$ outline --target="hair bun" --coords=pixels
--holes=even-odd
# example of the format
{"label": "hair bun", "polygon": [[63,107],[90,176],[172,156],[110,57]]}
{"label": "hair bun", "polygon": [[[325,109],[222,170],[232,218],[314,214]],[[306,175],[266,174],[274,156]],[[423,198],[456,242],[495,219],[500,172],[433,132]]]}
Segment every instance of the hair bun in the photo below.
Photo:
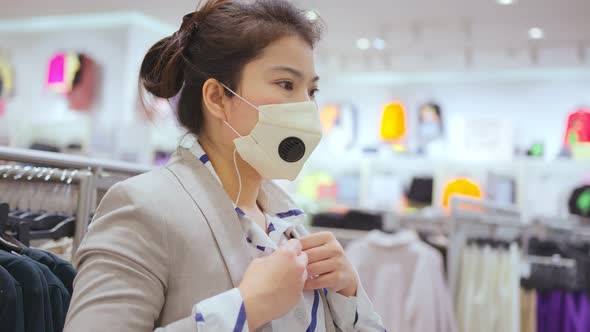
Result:
{"label": "hair bun", "polygon": [[164,38],[151,47],[148,51],[141,65],[140,74],[141,83],[146,90],[155,96],[162,98],[170,98],[178,94],[183,85],[184,79],[184,69],[185,67],[183,54],[184,44],[178,41],[184,37],[178,34]]}

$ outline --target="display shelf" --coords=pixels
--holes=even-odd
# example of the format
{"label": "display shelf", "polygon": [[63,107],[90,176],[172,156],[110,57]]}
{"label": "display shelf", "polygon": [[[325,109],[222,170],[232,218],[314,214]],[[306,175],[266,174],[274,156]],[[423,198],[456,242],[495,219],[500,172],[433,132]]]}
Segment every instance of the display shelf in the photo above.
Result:
{"label": "display shelf", "polygon": [[[441,207],[444,187],[448,181],[457,177],[467,177],[473,179],[479,183],[487,190],[488,175],[492,174],[512,178],[515,182],[515,203],[527,216],[542,215],[558,215],[562,216],[567,214],[567,200],[572,190],[579,185],[590,181],[590,161],[574,160],[556,160],[550,161],[522,158],[508,161],[485,162],[442,160],[436,160],[425,157],[412,156],[405,158],[399,158],[395,156],[381,157],[375,158],[366,158],[352,165],[347,165],[346,171],[341,171],[337,168],[323,170],[337,180],[340,176],[358,175],[358,200],[349,204],[361,209],[385,207],[370,205],[378,199],[369,192],[370,185],[378,178],[389,177],[398,179],[402,188],[391,187],[390,191],[383,193],[390,196],[391,204],[394,208],[397,201],[394,194],[407,187],[413,177],[432,176],[434,180],[433,197],[434,207]],[[303,172],[304,176],[319,168],[313,165]],[[296,183],[290,187],[289,193],[296,195],[298,187]]]}

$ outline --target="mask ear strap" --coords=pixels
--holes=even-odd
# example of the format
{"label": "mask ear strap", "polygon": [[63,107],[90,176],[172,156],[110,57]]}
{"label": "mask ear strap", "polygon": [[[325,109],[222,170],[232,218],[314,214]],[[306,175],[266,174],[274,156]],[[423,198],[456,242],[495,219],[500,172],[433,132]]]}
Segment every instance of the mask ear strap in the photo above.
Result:
{"label": "mask ear strap", "polygon": [[[223,83],[219,82],[223,87],[242,100],[257,110],[258,110],[256,106],[255,106],[251,103],[236,93],[231,89],[228,87]],[[226,121],[223,122],[239,137],[243,137]]]}
{"label": "mask ear strap", "polygon": [[220,82],[220,83],[222,86],[233,94],[240,99],[255,109],[260,112],[260,111],[257,106],[256,106],[238,94],[228,87],[223,83]]}
{"label": "mask ear strap", "polygon": [[236,208],[238,205],[241,197],[242,187],[242,181],[240,173],[237,162],[236,156],[237,152],[237,148],[236,148],[233,153],[233,160],[234,164],[238,179],[239,185],[239,189],[237,194],[236,203],[235,201]]}
{"label": "mask ear strap", "polygon": [[229,124],[227,121],[224,121],[225,124],[240,137],[242,137],[242,135],[241,135],[230,125]]}

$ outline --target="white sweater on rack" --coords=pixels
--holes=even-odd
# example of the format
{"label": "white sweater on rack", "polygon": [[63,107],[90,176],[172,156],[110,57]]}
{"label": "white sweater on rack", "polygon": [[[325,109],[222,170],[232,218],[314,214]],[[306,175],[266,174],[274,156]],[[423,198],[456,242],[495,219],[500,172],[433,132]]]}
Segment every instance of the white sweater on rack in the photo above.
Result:
{"label": "white sweater on rack", "polygon": [[456,332],[456,327],[450,295],[444,280],[442,257],[438,251],[421,241],[414,231],[404,231],[394,234],[388,234],[378,231],[371,231],[367,237],[350,243],[347,247],[347,254],[357,270],[367,293],[373,302],[375,310],[380,314],[388,331],[405,332]]}

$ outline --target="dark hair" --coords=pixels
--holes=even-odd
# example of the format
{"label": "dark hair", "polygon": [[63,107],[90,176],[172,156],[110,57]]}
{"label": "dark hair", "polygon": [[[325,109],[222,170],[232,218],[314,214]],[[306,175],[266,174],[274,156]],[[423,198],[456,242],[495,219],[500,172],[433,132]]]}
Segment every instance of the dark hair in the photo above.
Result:
{"label": "dark hair", "polygon": [[199,135],[203,124],[202,93],[203,84],[212,77],[225,84],[234,91],[240,80],[243,67],[258,56],[272,42],[289,35],[298,35],[313,47],[319,40],[323,26],[320,20],[310,21],[303,10],[298,9],[286,0],[257,0],[250,2],[235,0],[208,0],[193,13],[186,15],[179,31],[159,41],[149,49],[142,63],[140,71],[140,85],[153,95],[162,98],[170,98],[177,95],[182,89],[178,103],[177,116],[180,124],[193,133]]}
{"label": "dark hair", "polygon": [[425,109],[429,109],[433,110],[438,117],[442,124],[442,119],[441,108],[438,104],[434,103],[430,102],[432,103],[427,103],[420,106],[419,111],[419,122],[423,122],[424,121],[424,117],[423,112]]}

